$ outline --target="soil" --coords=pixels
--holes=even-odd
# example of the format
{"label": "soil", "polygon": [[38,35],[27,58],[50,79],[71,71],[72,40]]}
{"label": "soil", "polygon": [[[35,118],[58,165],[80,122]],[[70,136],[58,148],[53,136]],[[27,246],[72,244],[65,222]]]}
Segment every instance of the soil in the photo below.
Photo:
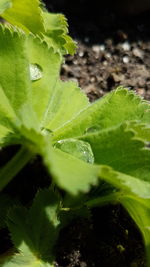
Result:
{"label": "soil", "polygon": [[[73,56],[66,56],[65,61],[62,67],[61,76],[63,80],[72,80],[77,81],[82,89],[88,96],[92,102],[118,86],[124,86],[131,90],[135,91],[145,99],[150,100],[150,11],[136,16],[124,16],[114,12],[113,6],[106,6],[103,1],[94,1],[91,7],[91,1],[77,0],[74,4],[71,0],[70,3],[65,1],[51,1],[51,5],[47,0],[47,6],[50,11],[63,13],[67,16],[70,28],[70,34],[76,40],[78,47],[76,54]],[[71,222],[66,228],[61,231],[56,250],[56,267],[93,267],[141,267],[146,266],[145,259],[145,251],[141,235],[134,223],[125,210],[119,205],[111,205],[101,208],[96,208],[92,210],[92,217],[88,220],[79,218]]]}
{"label": "soil", "polygon": [[89,219],[84,219],[78,218],[71,222],[71,224],[61,231],[56,250],[57,254],[55,267],[80,267],[139,267],[145,267],[144,253],[142,239],[140,234],[135,225],[124,209],[119,205],[110,205],[102,208],[96,208],[92,209],[91,218]]}
{"label": "soil", "polygon": [[64,12],[67,16],[70,28],[70,33],[77,42],[78,48],[75,56],[67,56],[65,63],[62,67],[62,79],[69,79],[77,81],[82,89],[89,96],[92,101],[102,96],[109,91],[121,85],[134,90],[139,94],[146,99],[150,99],[150,19],[149,21],[150,12],[145,13],[138,16],[127,17],[116,14],[107,8],[103,9],[94,10],[94,7],[90,8],[89,1],[82,1],[86,2],[88,8],[85,13],[85,6],[81,6],[81,1],[77,1],[76,8],[69,6],[69,11],[66,6],[61,6],[56,9],[54,3],[52,10],[56,12],[57,11]]}

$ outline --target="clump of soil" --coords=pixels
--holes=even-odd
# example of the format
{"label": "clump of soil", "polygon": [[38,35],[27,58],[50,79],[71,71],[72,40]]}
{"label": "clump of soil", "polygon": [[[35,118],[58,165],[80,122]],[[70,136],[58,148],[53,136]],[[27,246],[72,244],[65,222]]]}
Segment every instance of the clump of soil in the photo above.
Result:
{"label": "clump of soil", "polygon": [[90,98],[92,101],[102,96],[107,92],[115,88],[119,85],[122,85],[134,90],[146,99],[150,99],[150,19],[149,21],[150,11],[140,14],[137,16],[127,16],[113,12],[113,1],[93,1],[92,3],[88,0],[78,0],[72,5],[67,0],[59,1],[55,1],[47,5],[55,12],[63,12],[67,16],[70,28],[70,33],[77,42],[78,46],[77,52],[75,56],[67,56],[66,61],[62,68],[62,79],[72,79],[78,82],[80,86]]}
{"label": "clump of soil", "polygon": [[[138,43],[132,42],[126,39],[122,41],[115,44],[112,39],[106,39],[103,43],[95,44],[91,45],[91,47],[87,44],[80,41],[78,43],[78,50],[75,56],[67,56],[65,64],[62,67],[62,79],[64,80],[69,79],[77,81],[79,85],[85,92],[89,96],[92,101],[102,96],[109,91],[121,85],[134,90],[146,99],[150,99],[150,73],[149,69],[150,63],[149,49],[150,43],[144,43],[140,40]],[[125,34],[124,32],[120,32],[121,35]],[[127,38],[126,36],[123,38]]]}
{"label": "clump of soil", "polygon": [[101,208],[94,208],[90,219],[84,219],[78,218],[72,222],[69,226],[61,231],[56,250],[57,254],[56,262],[55,266],[58,267],[105,267],[145,267],[143,244],[141,236],[135,225],[123,208],[119,205],[115,206],[112,205]]}
{"label": "clump of soil", "polygon": [[101,17],[100,21],[95,22],[94,21],[79,21],[75,23],[70,18],[72,34],[76,39],[78,46],[77,52],[75,56],[67,56],[65,64],[62,67],[62,79],[72,79],[78,82],[80,86],[90,98],[92,101],[102,96],[109,91],[121,85],[134,90],[139,94],[146,99],[150,100],[150,38],[149,40],[150,32],[150,22],[149,18],[150,12],[146,13],[146,14],[130,18],[119,18],[114,14],[106,14]]}

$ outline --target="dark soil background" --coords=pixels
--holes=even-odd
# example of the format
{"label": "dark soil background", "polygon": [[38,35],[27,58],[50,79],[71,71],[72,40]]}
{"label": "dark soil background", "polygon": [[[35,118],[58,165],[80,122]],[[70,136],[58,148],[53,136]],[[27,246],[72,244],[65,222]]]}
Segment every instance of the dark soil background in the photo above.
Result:
{"label": "dark soil background", "polygon": [[[107,0],[105,1],[99,1],[79,0],[75,1],[61,0],[45,1],[49,11],[63,13],[67,16],[69,24],[70,34],[77,42],[78,48],[75,56],[66,56],[66,60],[62,67],[61,76],[63,80],[72,80],[77,81],[82,88],[92,101],[102,96],[106,93],[120,85],[126,86],[129,90],[134,90],[139,94],[146,99],[150,100],[150,10],[145,9],[145,13],[141,13],[144,9],[138,9],[138,5],[133,6],[131,13],[129,1],[121,1],[125,6],[119,6],[115,5],[116,1]],[[112,205],[101,208],[93,208],[90,220],[78,218],[75,220],[61,232],[56,249],[57,258],[56,261],[56,267],[123,267],[139,267],[146,266],[145,261],[145,253],[142,238],[134,223],[125,211],[120,205]]]}
{"label": "dark soil background", "polygon": [[[67,56],[66,61],[62,68],[62,77],[64,80],[69,79],[78,81],[80,86],[90,98],[92,100],[99,98],[107,92],[115,88],[119,85],[122,85],[134,90],[146,99],[150,99],[150,11],[134,16],[125,15],[121,13],[115,13],[111,4],[113,1],[108,0],[102,1],[90,1],[86,0],[70,1],[65,0],[59,1],[51,1],[50,5],[48,1],[47,5],[52,12],[63,12],[68,18],[70,33],[73,38],[77,41],[78,47],[77,52],[75,56]],[[104,2],[109,5],[105,6]]]}
{"label": "dark soil background", "polygon": [[101,208],[96,208],[92,209],[91,218],[89,219],[84,219],[78,218],[75,220],[61,232],[56,250],[57,257],[55,266],[58,267],[78,267],[76,266],[85,267],[145,267],[145,258],[142,240],[141,236],[132,220],[129,217],[125,210],[119,205],[111,205]]}

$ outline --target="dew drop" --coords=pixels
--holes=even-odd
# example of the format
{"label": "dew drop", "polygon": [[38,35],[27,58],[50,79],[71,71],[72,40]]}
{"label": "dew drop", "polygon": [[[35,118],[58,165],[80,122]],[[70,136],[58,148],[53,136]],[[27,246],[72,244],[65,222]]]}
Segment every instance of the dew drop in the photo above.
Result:
{"label": "dew drop", "polygon": [[80,140],[72,139],[63,139],[65,140],[61,140],[56,143],[55,142],[55,147],[60,149],[65,152],[70,154],[88,163],[94,164],[94,157],[90,144],[86,142]]}
{"label": "dew drop", "polygon": [[42,130],[42,134],[46,136],[47,135],[52,135],[53,132],[49,129],[42,127],[41,132]]}
{"label": "dew drop", "polygon": [[42,77],[42,68],[37,64],[30,64],[30,77],[31,81],[35,81],[41,79]]}
{"label": "dew drop", "polygon": [[101,127],[96,125],[94,126],[93,126],[89,128],[86,129],[85,133],[93,133],[98,131],[102,128]]}

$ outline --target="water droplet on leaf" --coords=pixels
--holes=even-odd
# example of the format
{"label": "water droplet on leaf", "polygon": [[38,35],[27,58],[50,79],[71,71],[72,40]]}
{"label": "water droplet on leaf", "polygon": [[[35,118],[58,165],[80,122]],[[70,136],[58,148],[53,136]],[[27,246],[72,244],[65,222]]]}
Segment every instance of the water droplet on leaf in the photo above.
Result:
{"label": "water droplet on leaf", "polygon": [[45,135],[52,135],[53,132],[49,129],[42,127],[41,131],[42,129],[42,134]]}
{"label": "water droplet on leaf", "polygon": [[30,78],[33,82],[34,81],[38,80],[42,78],[42,68],[37,64],[30,64]]}
{"label": "water droplet on leaf", "polygon": [[72,139],[63,139],[65,140],[61,140],[56,143],[55,142],[55,147],[60,149],[65,152],[70,154],[88,163],[94,164],[94,157],[90,144],[86,142],[80,140]]}
{"label": "water droplet on leaf", "polygon": [[91,133],[99,131],[101,128],[101,127],[96,125],[94,126],[93,126],[89,128],[86,129],[85,133]]}

